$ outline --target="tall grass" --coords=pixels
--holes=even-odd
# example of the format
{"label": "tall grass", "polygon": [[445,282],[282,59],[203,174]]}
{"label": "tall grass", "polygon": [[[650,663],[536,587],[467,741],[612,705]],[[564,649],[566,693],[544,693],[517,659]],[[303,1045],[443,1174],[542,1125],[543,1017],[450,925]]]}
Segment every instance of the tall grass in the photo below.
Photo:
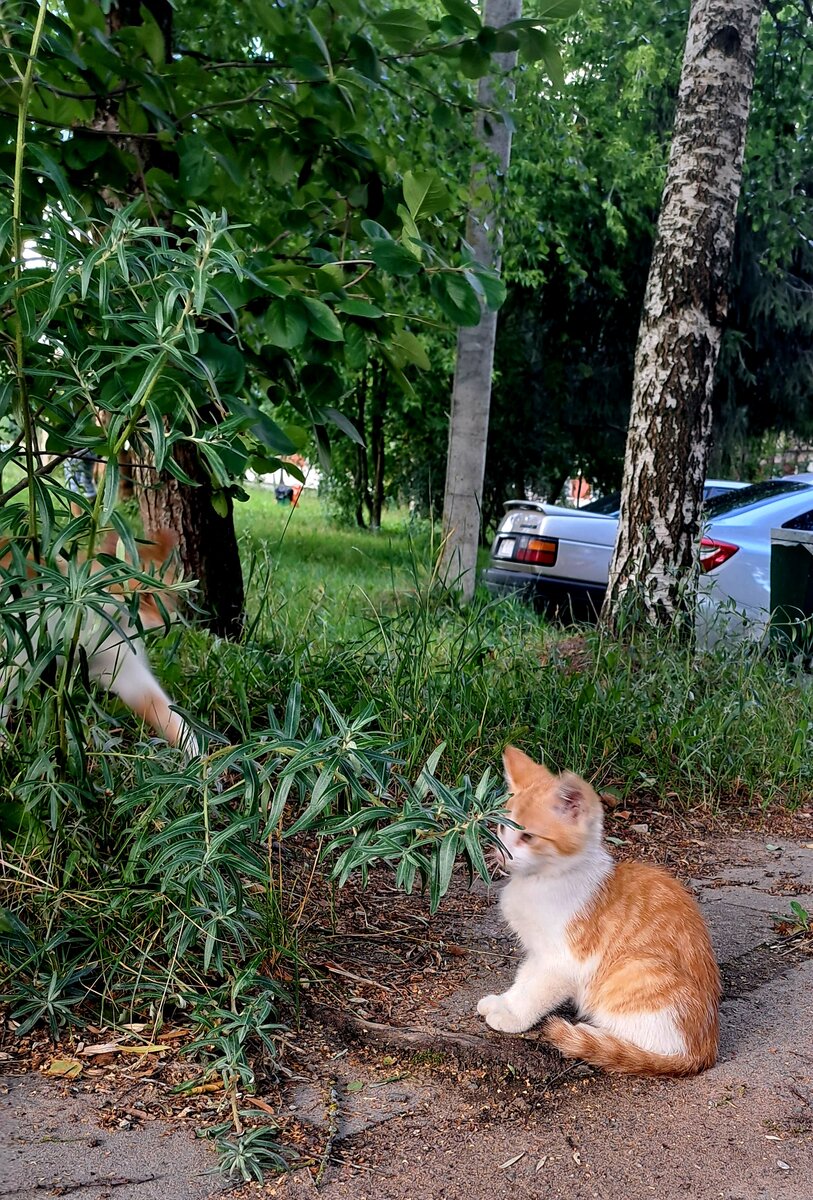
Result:
{"label": "tall grass", "polygon": [[304,704],[317,703],[319,691],[327,692],[343,713],[371,706],[382,729],[401,749],[408,770],[416,770],[440,742],[447,747],[438,769],[449,781],[493,767],[507,741],[516,741],[558,769],[574,769],[596,782],[674,808],[808,803],[813,795],[813,765],[806,750],[813,727],[813,695],[802,670],[745,642],[698,653],[674,637],[652,634],[621,644],[590,627],[562,630],[516,600],[495,601],[480,591],[473,605],[463,610],[434,585],[433,531],[394,511],[380,534],[336,528],[326,521],[314,496],[293,510],[277,507],[265,492],[252,498],[239,515],[246,558],[256,563],[251,593],[255,621],[250,643],[237,649],[223,645],[203,651],[204,635],[188,630],[175,646],[175,666],[206,658],[208,669],[186,684],[187,706],[245,735],[269,703],[279,703],[293,677],[301,684]]}

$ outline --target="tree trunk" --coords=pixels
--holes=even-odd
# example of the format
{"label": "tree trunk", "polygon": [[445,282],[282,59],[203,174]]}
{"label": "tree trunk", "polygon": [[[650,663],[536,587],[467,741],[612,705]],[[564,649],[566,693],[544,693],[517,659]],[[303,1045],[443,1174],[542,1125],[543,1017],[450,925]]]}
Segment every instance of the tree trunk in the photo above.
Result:
{"label": "tree trunk", "polygon": [[205,620],[212,633],[236,641],[242,632],[244,616],[244,596],[242,572],[234,527],[232,501],[228,496],[226,516],[219,515],[212,504],[213,492],[210,477],[202,465],[197,449],[192,442],[178,441],[174,448],[174,457],[183,472],[199,486],[184,484],[164,471],[157,480],[155,467],[143,466],[132,469],[137,479],[140,508],[146,535],[168,529],[177,535],[179,553],[185,577],[198,580],[195,603],[206,606]]}
{"label": "tree trunk", "polygon": [[372,399],[370,446],[373,472],[371,528],[380,529],[384,499],[384,473],[385,467],[384,422],[387,405],[387,380],[383,371],[378,371],[374,376]]}
{"label": "tree trunk", "polygon": [[[213,491],[209,477],[194,445],[188,442],[178,442],[173,453],[183,470],[199,484],[195,487],[183,484],[165,471],[158,477],[148,463],[149,455],[143,443],[137,453],[137,461],[148,465],[131,470],[146,537],[168,528],[178,534],[179,552],[185,576],[199,580],[196,600],[203,612],[201,619],[215,634],[232,639],[239,638],[243,627],[244,586],[233,518],[232,500],[227,498],[226,516],[219,515],[212,506]],[[118,0],[107,14],[107,26],[110,33],[142,24],[142,5],[155,19],[163,36],[166,62],[172,62],[173,28],[173,6],[170,0]],[[146,193],[145,174],[150,167],[158,166],[172,174],[177,174],[178,162],[174,151],[168,151],[157,142],[134,139],[129,147],[138,165],[132,191]],[[118,99],[110,99],[98,109],[97,121],[117,124]]]}
{"label": "tree trunk", "polygon": [[602,616],[616,626],[622,611],[630,618],[669,626],[681,615],[693,612],[697,580],[697,547],[711,423],[711,393],[727,306],[736,213],[755,64],[757,32],[765,0],[693,0],[678,98],[673,141],[637,345],[619,529]]}
{"label": "tree trunk", "polygon": [[[476,581],[476,565],[481,529],[481,513],[497,314],[483,307],[479,325],[459,329],[451,409],[443,516],[443,545],[441,571],[447,586],[458,590],[466,603],[473,597]],[[492,205],[470,212],[466,236],[480,264],[499,268],[500,235]],[[477,138],[497,165],[496,177],[489,178],[489,189],[494,194],[508,170],[512,132],[506,123],[497,121],[492,110],[486,120],[482,111],[477,118]],[[496,28],[522,17],[522,0],[483,0],[483,24]],[[477,97],[482,109],[499,109],[495,76],[481,79]],[[510,71],[516,60],[515,52],[493,56],[500,72]],[[474,180],[480,179],[486,167],[475,167]],[[513,85],[507,82],[508,99],[513,98]]]}
{"label": "tree trunk", "polygon": [[356,467],[354,475],[354,484],[356,496],[355,516],[357,525],[364,530],[367,526],[364,517],[364,508],[366,504],[369,519],[372,520],[373,507],[369,491],[369,474],[367,452],[366,407],[368,380],[366,369],[356,387],[357,410],[356,427],[362,442],[355,445],[356,457]]}

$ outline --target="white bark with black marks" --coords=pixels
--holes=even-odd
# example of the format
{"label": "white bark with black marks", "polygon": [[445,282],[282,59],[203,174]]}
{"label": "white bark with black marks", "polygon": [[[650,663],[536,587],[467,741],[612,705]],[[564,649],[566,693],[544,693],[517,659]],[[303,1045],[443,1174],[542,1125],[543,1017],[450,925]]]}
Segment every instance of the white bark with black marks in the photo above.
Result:
{"label": "white bark with black marks", "polygon": [[697,576],[697,547],[711,427],[711,394],[727,308],[736,214],[755,65],[757,34],[765,0],[693,0],[681,77],[672,146],[638,339],[619,528],[604,610],[605,619],[615,621],[633,591],[648,623],[672,624],[680,612],[692,610]]}
{"label": "white bark with black marks", "polygon": [[[443,548],[441,572],[447,586],[458,590],[466,602],[473,597],[476,581],[476,563],[481,531],[481,516],[497,314],[484,307],[478,326],[461,328],[458,332],[456,365],[452,396],[443,515]],[[488,178],[490,192],[495,195],[508,170],[511,145],[511,128],[490,113],[487,117],[481,112],[477,120],[477,136],[495,167]],[[466,237],[481,265],[500,268],[500,233],[493,205],[470,212]],[[483,109],[496,109],[501,101],[513,99],[513,86],[501,77],[515,66],[515,52],[493,56],[499,73],[479,81],[478,100]],[[498,28],[522,16],[522,0],[484,0],[483,24]],[[479,181],[486,168],[481,164],[474,169],[473,178]]]}

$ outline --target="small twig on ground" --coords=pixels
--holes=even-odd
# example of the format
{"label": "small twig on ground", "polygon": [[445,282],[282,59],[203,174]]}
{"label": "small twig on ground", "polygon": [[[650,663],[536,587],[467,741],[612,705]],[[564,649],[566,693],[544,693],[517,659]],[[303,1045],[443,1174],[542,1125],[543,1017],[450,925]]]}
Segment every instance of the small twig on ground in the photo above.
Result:
{"label": "small twig on ground", "polygon": [[359,983],[374,987],[389,992],[394,990],[391,986],[353,973],[337,966],[337,964],[326,962],[321,964],[326,970],[332,974],[339,975]]}
{"label": "small twig on ground", "polygon": [[333,1153],[334,1144],[338,1135],[340,1103],[338,1089],[338,1083],[336,1077],[331,1077],[328,1084],[329,1090],[328,1101],[326,1107],[326,1116],[328,1127],[328,1134],[318,1170],[314,1180],[316,1187],[320,1187],[324,1178],[328,1165]]}

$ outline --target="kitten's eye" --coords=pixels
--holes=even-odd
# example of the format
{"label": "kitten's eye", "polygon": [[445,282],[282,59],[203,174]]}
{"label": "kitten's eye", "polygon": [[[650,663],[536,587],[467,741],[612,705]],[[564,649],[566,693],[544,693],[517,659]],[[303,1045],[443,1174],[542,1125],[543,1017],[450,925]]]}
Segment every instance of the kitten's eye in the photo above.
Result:
{"label": "kitten's eye", "polygon": [[534,836],[531,832],[524,831],[520,834],[519,841],[523,843],[528,843],[534,840]]}

